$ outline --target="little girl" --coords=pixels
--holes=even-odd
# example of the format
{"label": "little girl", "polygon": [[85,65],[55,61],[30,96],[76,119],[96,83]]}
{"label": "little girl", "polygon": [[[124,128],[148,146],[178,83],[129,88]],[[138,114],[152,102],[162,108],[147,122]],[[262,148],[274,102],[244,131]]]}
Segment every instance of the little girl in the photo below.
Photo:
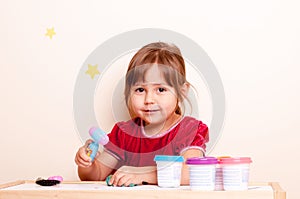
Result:
{"label": "little girl", "polygon": [[[155,42],[147,45],[143,47],[134,55],[129,64],[126,76],[125,89],[124,93],[127,106],[132,119],[125,122],[118,122],[108,135],[110,140],[108,144],[104,146],[103,152],[98,154],[95,160],[92,163],[90,157],[86,155],[87,146],[93,141],[89,140],[78,151],[74,160],[78,166],[78,174],[81,180],[105,180],[108,175],[113,174],[110,180],[110,184],[117,186],[127,186],[132,183],[139,184],[146,182],[153,184],[157,184],[157,175],[156,166],[154,160],[154,155],[182,155],[185,159],[193,157],[200,157],[204,155],[206,144],[208,141],[208,127],[200,121],[188,116],[184,116],[184,109],[183,102],[187,97],[188,92],[190,85],[186,79],[185,64],[179,48],[174,45],[161,42]],[[188,168],[185,164],[182,169],[182,173],[181,184],[189,184]]]}

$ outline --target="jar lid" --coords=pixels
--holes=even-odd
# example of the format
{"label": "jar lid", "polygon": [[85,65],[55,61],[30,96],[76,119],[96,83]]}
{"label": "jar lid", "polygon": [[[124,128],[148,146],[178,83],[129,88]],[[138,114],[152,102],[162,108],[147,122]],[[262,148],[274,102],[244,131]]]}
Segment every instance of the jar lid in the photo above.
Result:
{"label": "jar lid", "polygon": [[183,156],[176,156],[160,155],[156,155],[154,159],[154,161],[162,161],[177,162],[184,162],[184,160]]}
{"label": "jar lid", "polygon": [[231,158],[231,156],[218,156],[217,159],[219,160],[223,158]]}
{"label": "jar lid", "polygon": [[252,162],[252,161],[250,157],[232,157],[228,158],[221,158],[219,161],[220,164],[247,164]]}
{"label": "jar lid", "polygon": [[216,164],[218,163],[218,159],[214,157],[194,157],[192,158],[188,158],[186,162],[186,164],[195,165],[197,165],[202,164],[200,165],[207,164]]}

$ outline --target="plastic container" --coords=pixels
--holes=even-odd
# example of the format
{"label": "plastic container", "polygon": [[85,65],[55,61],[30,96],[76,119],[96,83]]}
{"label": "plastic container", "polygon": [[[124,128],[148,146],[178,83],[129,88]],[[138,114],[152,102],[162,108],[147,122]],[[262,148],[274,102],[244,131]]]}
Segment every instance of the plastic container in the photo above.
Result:
{"label": "plastic container", "polygon": [[182,165],[185,159],[181,156],[174,156],[160,155],[156,155],[154,159],[155,162],[156,160],[157,168],[157,172],[158,186],[171,188],[172,187],[178,187],[180,186],[181,178],[181,173]]}
{"label": "plastic container", "polygon": [[223,184],[224,190],[247,190],[248,188],[249,176],[249,172],[250,164],[252,161],[250,157],[233,157],[229,158],[221,158],[219,162],[222,168],[223,176]]}
{"label": "plastic container", "polygon": [[213,157],[206,157],[198,158],[194,157],[196,158],[191,158],[187,159],[186,163],[189,167],[190,184],[190,188],[193,190],[202,190],[211,191],[215,190],[215,182],[216,166],[218,162],[217,158]]}
{"label": "plastic container", "polygon": [[220,159],[225,158],[230,158],[230,156],[219,156],[218,158],[217,156],[218,162],[218,164],[216,166],[216,172],[215,185],[215,189],[216,191],[220,191],[224,190],[223,183],[223,173],[221,165],[219,164],[220,160]]}

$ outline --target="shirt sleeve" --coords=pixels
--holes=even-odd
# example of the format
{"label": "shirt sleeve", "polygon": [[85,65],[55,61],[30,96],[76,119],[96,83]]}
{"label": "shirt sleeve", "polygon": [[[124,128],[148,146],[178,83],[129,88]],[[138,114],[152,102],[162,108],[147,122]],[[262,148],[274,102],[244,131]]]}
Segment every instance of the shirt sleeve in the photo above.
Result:
{"label": "shirt sleeve", "polygon": [[205,154],[206,148],[206,144],[209,140],[209,131],[207,125],[200,121],[196,120],[192,120],[184,124],[183,130],[180,132],[181,136],[179,136],[180,140],[177,144],[176,149],[176,153],[179,155],[189,149],[198,149],[202,151],[204,155]]}
{"label": "shirt sleeve", "polygon": [[189,145],[194,146],[198,146],[202,148],[204,150],[206,150],[206,144],[209,140],[208,128],[207,125],[201,122],[200,121],[198,127],[197,132],[191,144]]}
{"label": "shirt sleeve", "polygon": [[124,136],[122,131],[119,126],[121,124],[117,123],[113,128],[111,132],[111,133],[108,134],[109,140],[109,142],[104,146],[104,150],[108,153],[115,157],[115,158],[119,160],[124,161],[125,155],[124,150],[125,152],[123,145],[124,147]]}

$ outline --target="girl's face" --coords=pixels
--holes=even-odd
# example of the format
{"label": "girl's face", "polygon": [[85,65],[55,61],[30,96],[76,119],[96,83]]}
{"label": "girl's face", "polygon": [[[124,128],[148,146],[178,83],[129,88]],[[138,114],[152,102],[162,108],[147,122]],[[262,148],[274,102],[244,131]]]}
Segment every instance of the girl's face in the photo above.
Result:
{"label": "girl's face", "polygon": [[138,82],[132,86],[130,93],[130,106],[132,113],[133,111],[134,116],[139,117],[147,123],[145,124],[158,125],[165,125],[172,124],[179,117],[175,112],[177,105],[178,99],[174,88],[168,85],[165,80],[160,70],[158,65],[154,64],[149,68],[145,74],[144,80]]}

